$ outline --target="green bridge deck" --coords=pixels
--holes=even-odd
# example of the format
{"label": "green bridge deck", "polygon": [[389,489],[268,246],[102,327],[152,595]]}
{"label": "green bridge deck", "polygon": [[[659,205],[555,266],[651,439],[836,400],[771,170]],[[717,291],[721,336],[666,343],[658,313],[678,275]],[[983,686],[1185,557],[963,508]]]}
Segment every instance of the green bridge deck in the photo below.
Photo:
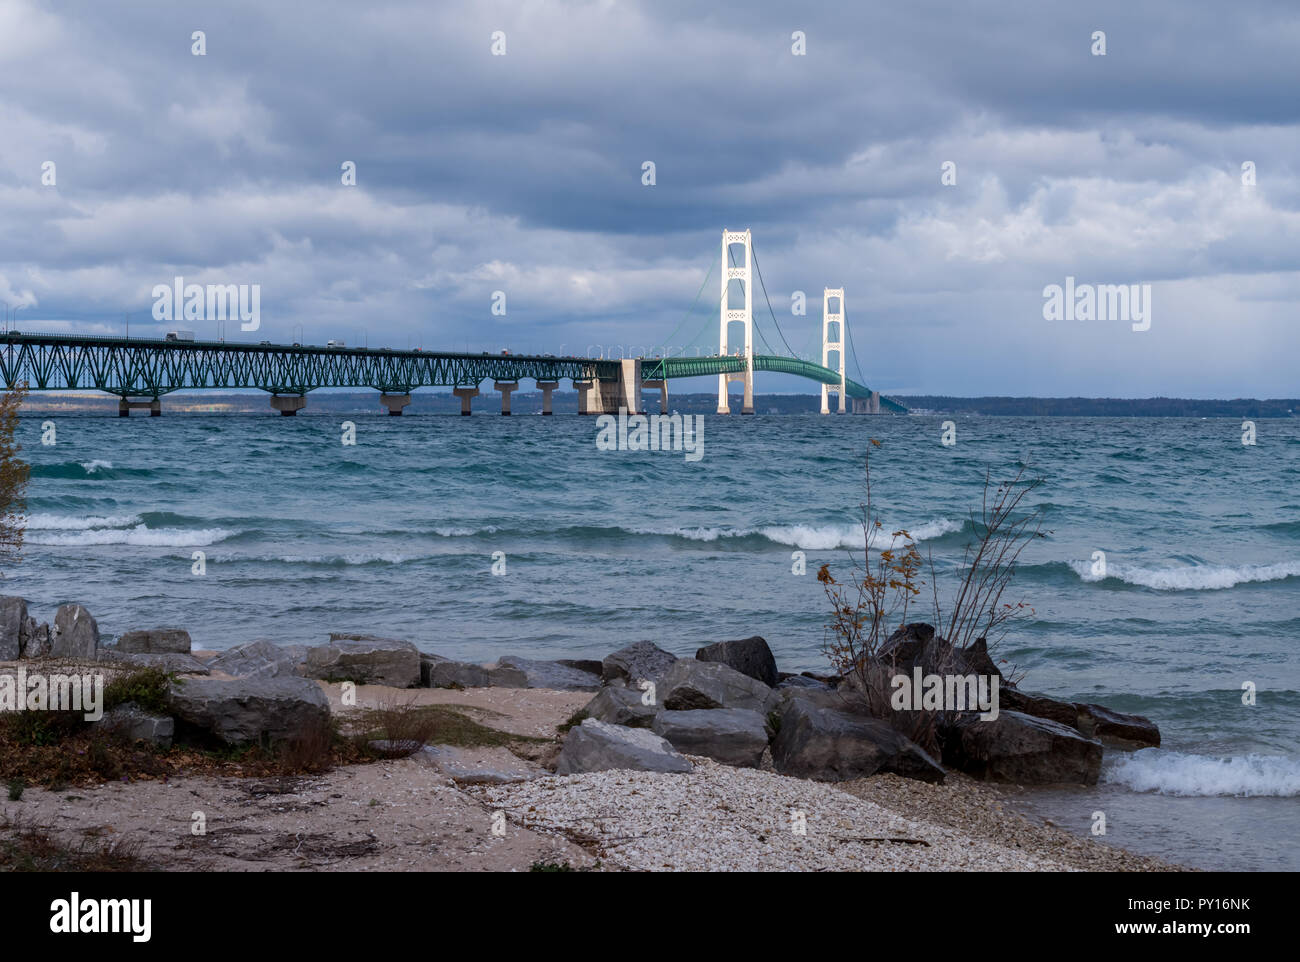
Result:
{"label": "green bridge deck", "polygon": [[[485,354],[217,341],[173,341],[164,339],[77,335],[0,333],[0,367],[7,388],[24,381],[33,391],[98,390],[124,398],[158,398],[173,391],[199,389],[259,389],[276,395],[301,395],[322,387],[366,387],[390,394],[405,394],[418,387],[473,387],[488,379],[500,381],[618,380],[619,361],[568,356]],[[674,379],[743,371],[743,360],[737,357],[643,358],[642,380]],[[822,366],[796,358],[755,355],[754,369],[795,375],[821,383],[838,385],[839,375]],[[845,391],[852,398],[869,398],[871,389],[849,379]],[[881,397],[881,411],[906,412],[906,408],[891,399]]]}

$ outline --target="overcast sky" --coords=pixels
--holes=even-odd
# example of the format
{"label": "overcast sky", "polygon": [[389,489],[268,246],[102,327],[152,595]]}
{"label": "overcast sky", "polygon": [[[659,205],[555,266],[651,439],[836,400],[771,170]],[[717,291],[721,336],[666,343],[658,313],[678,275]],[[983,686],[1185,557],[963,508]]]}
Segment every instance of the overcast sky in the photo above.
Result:
{"label": "overcast sky", "polygon": [[[165,330],[150,317],[153,287],[181,274],[187,282],[261,285],[262,330],[238,338],[322,342],[331,337],[378,346],[578,353],[664,349],[716,347],[720,230],[751,228],[771,305],[792,348],[819,353],[822,288],[842,285],[864,380],[887,393],[1296,397],[1300,352],[1300,5],[1246,0],[1062,3],[1040,0],[954,3],[414,2],[47,3],[0,0],[0,301],[19,306],[17,328],[121,333],[129,311],[132,334]],[[1079,284],[1150,284],[1150,330],[1134,331],[1129,320],[1044,320],[1044,288],[1070,276]],[[759,374],[758,391],[814,390],[806,381]],[[767,340],[784,354],[760,289],[754,314]],[[791,314],[793,291],[807,292],[808,315]],[[356,187],[342,185],[343,162],[356,163]],[[496,290],[506,292],[505,316],[490,313]],[[205,31],[206,55],[192,54],[194,30]],[[493,56],[493,31],[505,32],[505,56]],[[56,185],[42,185],[44,162],[55,162]],[[944,162],[956,164],[956,185],[941,183]],[[655,163],[655,186],[642,185],[644,161]],[[1105,31],[1106,55],[1094,56],[1094,31]],[[715,269],[694,312],[690,308],[711,264]],[[794,31],[805,34],[806,55],[792,52]]]}

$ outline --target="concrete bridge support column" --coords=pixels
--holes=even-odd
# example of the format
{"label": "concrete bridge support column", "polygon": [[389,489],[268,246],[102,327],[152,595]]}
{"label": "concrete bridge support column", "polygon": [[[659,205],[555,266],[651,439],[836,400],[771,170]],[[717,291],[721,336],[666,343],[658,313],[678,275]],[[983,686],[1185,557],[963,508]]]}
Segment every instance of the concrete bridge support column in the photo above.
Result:
{"label": "concrete bridge support column", "polygon": [[501,393],[501,412],[502,416],[511,416],[511,406],[510,402],[511,394],[514,390],[518,389],[519,385],[517,381],[506,382],[502,381],[494,381],[494,388]]}
{"label": "concrete bridge support column", "polygon": [[553,415],[552,404],[552,393],[559,385],[559,381],[537,381],[536,385],[543,393],[543,404],[542,415],[549,416]]}
{"label": "concrete bridge support column", "polygon": [[306,406],[306,397],[301,395],[291,395],[287,396],[271,395],[270,402],[273,409],[279,411],[282,416],[295,416],[297,412]]}
{"label": "concrete bridge support column", "polygon": [[411,403],[411,397],[409,393],[403,394],[381,394],[380,401],[382,406],[386,408],[389,416],[399,416],[403,413],[403,409]]}
{"label": "concrete bridge support column", "polygon": [[644,381],[642,384],[643,389],[651,389],[658,388],[660,391],[660,413],[665,415],[668,411],[668,394],[667,379],[655,381]]}
{"label": "concrete bridge support column", "polygon": [[881,414],[880,397],[879,391],[873,391],[868,398],[857,398],[851,399],[851,410],[853,414]]}
{"label": "concrete bridge support column", "polygon": [[134,401],[124,398],[119,401],[119,417],[129,417],[130,410],[135,409],[148,409],[151,417],[156,417],[161,416],[161,404],[159,399],[145,400],[136,400]]}
{"label": "concrete bridge support column", "polygon": [[626,408],[629,415],[643,413],[644,402],[642,395],[643,384],[641,376],[641,359],[621,359],[619,378],[616,384],[616,396],[612,409],[607,413],[617,413],[618,409]]}
{"label": "concrete bridge support column", "polygon": [[471,400],[479,395],[479,391],[477,387],[458,387],[453,389],[453,394],[461,400],[461,416],[471,416]]}
{"label": "concrete bridge support column", "polygon": [[629,414],[642,413],[643,403],[641,397],[641,363],[639,359],[625,359],[620,361],[620,368],[617,380],[600,380],[595,378],[583,381],[575,380],[574,384],[579,393],[579,414],[617,414],[622,408]]}

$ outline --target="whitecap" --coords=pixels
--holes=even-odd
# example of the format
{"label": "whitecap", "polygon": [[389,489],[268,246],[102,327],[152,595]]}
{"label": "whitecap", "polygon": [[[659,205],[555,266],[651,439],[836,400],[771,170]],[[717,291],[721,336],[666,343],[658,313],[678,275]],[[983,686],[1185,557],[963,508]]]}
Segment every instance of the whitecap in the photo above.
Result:
{"label": "whitecap", "polygon": [[1103,772],[1101,781],[1122,785],[1135,791],[1180,796],[1258,796],[1291,797],[1300,795],[1300,761],[1280,756],[1249,754],[1244,756],[1214,757],[1151,748],[1120,756],[1119,760]]}
{"label": "whitecap", "polygon": [[1219,566],[1204,565],[1145,568],[1123,563],[1107,562],[1104,575],[1094,573],[1091,561],[1070,561],[1069,565],[1083,581],[1093,583],[1112,578],[1134,585],[1160,590],[1222,590],[1244,583],[1273,581],[1300,576],[1300,560],[1263,565]]}
{"label": "whitecap", "polygon": [[35,545],[68,547],[114,545],[162,547],[193,547],[210,545],[230,537],[236,533],[227,529],[217,528],[188,530],[175,528],[150,529],[141,523],[132,528],[103,528],[79,531],[65,534],[29,535],[24,539],[27,543]]}
{"label": "whitecap", "polygon": [[27,516],[25,524],[28,530],[85,530],[97,528],[120,528],[141,524],[139,515],[119,515],[80,517],[44,513]]}

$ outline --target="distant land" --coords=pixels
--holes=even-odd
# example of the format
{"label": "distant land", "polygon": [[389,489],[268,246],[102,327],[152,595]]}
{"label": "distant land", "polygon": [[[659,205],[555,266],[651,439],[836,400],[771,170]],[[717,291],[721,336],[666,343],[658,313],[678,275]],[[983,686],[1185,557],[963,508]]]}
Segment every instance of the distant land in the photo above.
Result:
{"label": "distant land", "polygon": [[[891,395],[918,414],[984,416],[1086,417],[1200,417],[1265,418],[1294,417],[1300,410],[1300,399],[1188,399],[1157,397],[1147,399],[917,396]],[[240,392],[180,391],[162,397],[163,414],[252,414],[274,416],[265,392]],[[117,414],[118,398],[94,393],[34,392],[23,403],[24,414]],[[317,414],[384,414],[376,392],[319,390],[311,392],[301,416]],[[819,394],[755,394],[755,410],[761,414],[815,414],[820,406]],[[444,392],[416,391],[407,414],[459,414],[460,401]],[[670,410],[682,413],[715,413],[717,393],[672,394],[670,389]],[[511,396],[512,411],[519,416],[541,412],[542,393],[520,391]],[[473,401],[474,414],[499,414],[500,396],[489,389]],[[577,413],[577,393],[556,391],[552,402],[556,414]],[[646,392],[646,411],[658,412],[658,392]],[[146,416],[147,412],[135,411],[133,417]]]}
{"label": "distant land", "polygon": [[992,416],[1159,417],[1232,417],[1261,418],[1294,417],[1300,410],[1300,399],[1258,399],[1246,398],[1226,400],[1169,398],[1163,397],[1136,399],[1071,397],[1067,398],[1000,397],[900,396],[893,396],[915,413],[960,414]]}

